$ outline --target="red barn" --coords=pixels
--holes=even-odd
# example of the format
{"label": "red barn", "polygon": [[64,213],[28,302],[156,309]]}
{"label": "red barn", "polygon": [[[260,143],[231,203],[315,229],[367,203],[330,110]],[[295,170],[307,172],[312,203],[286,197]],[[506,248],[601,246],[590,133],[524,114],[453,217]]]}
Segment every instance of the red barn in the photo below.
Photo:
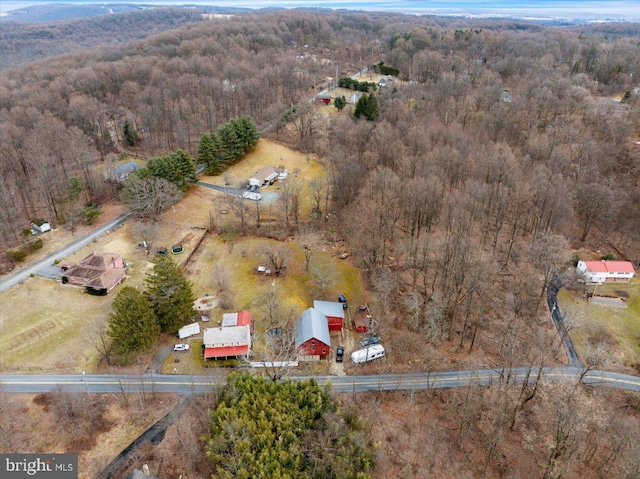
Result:
{"label": "red barn", "polygon": [[310,359],[324,359],[330,355],[331,345],[327,320],[326,316],[314,308],[307,308],[301,315],[296,325],[296,340],[295,345],[298,355]]}
{"label": "red barn", "polygon": [[328,329],[331,331],[340,331],[343,327],[345,309],[343,309],[343,303],[337,302],[314,300],[314,308],[326,316],[328,324]]}

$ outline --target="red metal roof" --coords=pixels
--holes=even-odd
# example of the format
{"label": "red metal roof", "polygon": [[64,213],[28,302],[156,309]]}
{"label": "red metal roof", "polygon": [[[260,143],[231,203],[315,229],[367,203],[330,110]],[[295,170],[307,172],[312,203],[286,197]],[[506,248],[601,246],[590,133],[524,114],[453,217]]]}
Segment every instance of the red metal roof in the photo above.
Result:
{"label": "red metal roof", "polygon": [[228,346],[212,348],[205,348],[204,357],[206,359],[226,357],[243,356],[248,355],[249,351],[249,345],[243,345],[241,346]]}
{"label": "red metal roof", "polygon": [[603,261],[585,261],[585,266],[586,264],[587,271],[595,273],[595,272],[604,273],[608,272],[608,270],[606,266]]}
{"label": "red metal roof", "polygon": [[632,263],[628,261],[603,261],[585,261],[586,266],[588,271],[594,273],[608,273],[606,272],[615,273],[635,273]]}
{"label": "red metal roof", "polygon": [[245,310],[238,312],[237,325],[238,326],[249,326],[251,325],[252,317],[251,312]]}

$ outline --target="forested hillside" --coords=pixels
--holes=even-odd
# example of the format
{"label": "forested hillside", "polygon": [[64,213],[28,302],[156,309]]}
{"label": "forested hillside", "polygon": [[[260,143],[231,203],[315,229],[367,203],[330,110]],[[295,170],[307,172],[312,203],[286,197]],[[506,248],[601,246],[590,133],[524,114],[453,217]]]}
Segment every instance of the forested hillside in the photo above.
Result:
{"label": "forested hillside", "polygon": [[[190,23],[204,20],[199,11],[191,9],[158,8],[141,11],[131,11],[127,13],[108,13],[104,6],[96,5],[77,5],[76,8],[91,8],[102,11],[102,15],[94,18],[52,21],[44,23],[29,23],[2,20],[0,32],[0,70],[35,60],[74,51],[90,49],[108,45],[110,48],[168,30],[174,29]],[[15,18],[22,20],[19,15]]]}
{"label": "forested hillside", "polygon": [[[637,228],[636,210],[638,161],[636,148],[638,109],[632,73],[640,71],[637,37],[581,28],[577,31],[522,24],[492,22],[466,27],[413,17],[307,13],[291,11],[202,22],[120,47],[43,60],[3,73],[0,79],[3,173],[23,188],[4,188],[2,203],[15,205],[1,232],[6,245],[14,241],[25,220],[45,214],[57,223],[64,216],[59,207],[70,177],[81,177],[87,201],[100,198],[102,184],[87,167],[112,149],[113,115],[128,119],[144,139],[143,149],[149,153],[163,153],[180,148],[194,154],[200,134],[211,132],[230,119],[249,114],[259,124],[277,122],[289,107],[305,101],[329,74],[353,72],[380,59],[397,68],[411,85],[386,89],[379,94],[381,117],[373,124],[338,117],[328,129],[313,128],[302,146],[333,157],[337,172],[333,195],[337,208],[357,207],[359,196],[372,209],[366,188],[357,193],[370,171],[386,182],[395,181],[411,195],[426,189],[408,186],[419,180],[431,184],[443,206],[450,193],[469,196],[474,181],[488,199],[480,201],[479,211],[485,216],[482,237],[498,249],[500,234],[514,226],[514,237],[556,231],[562,225],[580,228],[578,239],[585,240],[598,223],[621,243]],[[425,220],[418,211],[412,232],[415,237],[441,213]],[[134,30],[135,22],[154,19],[137,14],[128,17],[122,29]],[[375,269],[385,264],[387,252],[364,260]],[[158,11],[159,18],[174,21],[170,12]],[[511,210],[502,210],[505,197]],[[623,25],[610,28],[629,32]],[[622,103],[613,100],[627,93]]]}

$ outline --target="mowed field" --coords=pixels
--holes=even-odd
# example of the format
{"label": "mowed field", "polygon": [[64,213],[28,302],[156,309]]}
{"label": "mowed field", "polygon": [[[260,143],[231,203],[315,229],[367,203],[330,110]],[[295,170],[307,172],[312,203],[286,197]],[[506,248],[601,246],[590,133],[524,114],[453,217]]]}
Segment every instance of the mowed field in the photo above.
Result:
{"label": "mowed field", "polygon": [[[571,330],[570,334],[581,357],[586,353],[590,346],[599,343],[603,343],[607,349],[609,366],[613,366],[617,364],[636,368],[640,367],[640,279],[636,277],[629,283],[609,283],[597,286],[596,294],[604,296],[617,296],[617,292],[623,292],[629,296],[626,300],[627,308],[621,308],[594,304],[588,301],[580,293],[561,290],[558,296],[558,303],[566,321],[570,324]],[[594,287],[590,286],[590,292]]]}

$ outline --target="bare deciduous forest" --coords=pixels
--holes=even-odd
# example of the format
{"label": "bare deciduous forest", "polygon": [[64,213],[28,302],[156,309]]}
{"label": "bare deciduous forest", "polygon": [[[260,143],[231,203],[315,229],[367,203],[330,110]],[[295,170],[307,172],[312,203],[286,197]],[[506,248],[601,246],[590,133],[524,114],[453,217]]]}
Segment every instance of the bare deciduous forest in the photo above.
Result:
{"label": "bare deciduous forest", "polygon": [[[101,203],[116,196],[116,188],[98,175],[95,165],[108,165],[117,154],[124,121],[132,125],[142,140],[131,149],[142,156],[162,155],[181,148],[195,157],[199,139],[234,118],[251,116],[260,129],[271,127],[269,136],[323,159],[329,172],[329,221],[305,218],[285,226],[283,236],[314,229],[345,239],[375,298],[375,312],[394,359],[393,370],[529,366],[563,364],[566,360],[547,310],[545,291],[554,274],[570,267],[571,250],[585,249],[640,263],[640,200],[640,32],[636,23],[554,28],[516,21],[469,21],[384,14],[318,13],[291,10],[198,22],[111,49],[88,50],[40,60],[0,72],[0,166],[4,182],[0,192],[2,251],[22,243],[22,230],[32,218],[45,217],[57,225],[69,220],[77,201]],[[404,398],[399,407],[413,412],[406,424],[392,413],[393,396],[365,399],[363,406],[379,412],[389,426],[372,428],[384,447],[417,440],[449,448],[432,458],[427,451],[385,452],[377,477],[577,477],[638,477],[638,398],[617,396],[614,402],[582,386],[539,388],[534,377],[527,385],[463,389],[452,393]],[[347,111],[321,115],[308,100],[328,85],[327,77],[348,76],[380,61],[401,71],[392,83],[376,92],[380,115],[376,121],[356,120]],[[432,432],[424,416],[425,431],[412,429],[424,410],[436,414],[440,429]],[[80,200],[70,198],[69,185],[74,177],[83,185]],[[615,366],[639,373],[640,358]],[[625,410],[626,424],[615,423],[616,410]],[[450,469],[445,457],[456,457],[456,469]],[[320,187],[316,201],[319,208],[325,201]],[[243,224],[246,234],[262,234]]]}

